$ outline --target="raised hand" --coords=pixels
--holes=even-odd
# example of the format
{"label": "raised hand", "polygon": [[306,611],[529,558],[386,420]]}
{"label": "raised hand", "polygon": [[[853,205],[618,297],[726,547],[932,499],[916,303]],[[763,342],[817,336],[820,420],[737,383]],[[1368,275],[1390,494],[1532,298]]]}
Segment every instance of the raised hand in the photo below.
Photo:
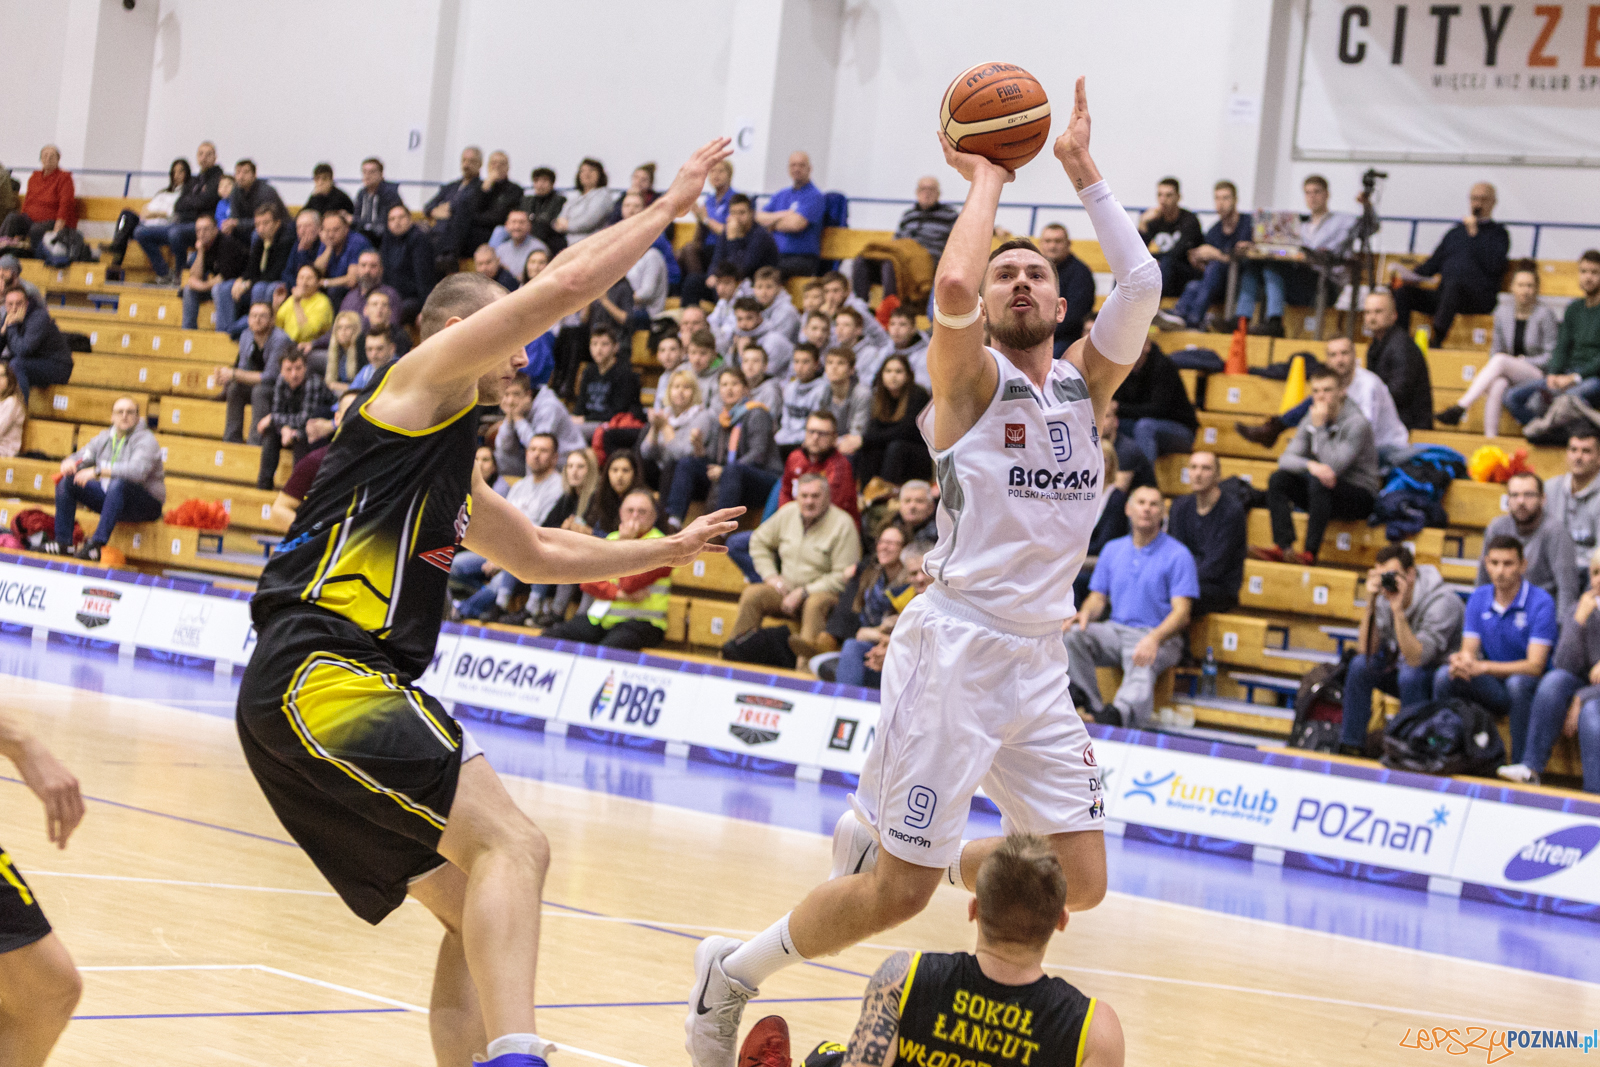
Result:
{"label": "raised hand", "polygon": [[1063,166],[1077,189],[1082,189],[1100,180],[1100,175],[1089,154],[1091,122],[1086,93],[1086,79],[1080,75],[1075,84],[1073,108],[1065,130],[1054,142],[1053,153]]}
{"label": "raised hand", "polygon": [[937,135],[946,161],[958,174],[970,184],[979,172],[993,172],[1003,184],[1015,180],[1015,172],[980,155],[958,151],[952,141],[942,130]]}
{"label": "raised hand", "polygon": [[731,155],[731,138],[719,137],[703,146],[690,156],[680,169],[669,188],[661,196],[673,210],[673,217],[677,217],[690,209],[698,199],[704,187],[708,173],[712,166]]}
{"label": "raised hand", "polygon": [[703,552],[716,553],[727,553],[725,545],[711,543],[712,538],[725,536],[737,530],[737,519],[747,510],[741,506],[704,514],[677,533],[664,539],[670,552],[667,565],[672,566],[687,565]]}

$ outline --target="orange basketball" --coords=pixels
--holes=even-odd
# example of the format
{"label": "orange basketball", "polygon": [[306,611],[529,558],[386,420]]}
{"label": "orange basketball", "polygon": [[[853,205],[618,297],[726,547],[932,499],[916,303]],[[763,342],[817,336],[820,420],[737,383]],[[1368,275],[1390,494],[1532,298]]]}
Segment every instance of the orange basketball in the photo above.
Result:
{"label": "orange basketball", "polygon": [[980,155],[1013,171],[1033,159],[1048,141],[1050,126],[1050,106],[1042,85],[1022,67],[1005,63],[979,63],[954,78],[942,99],[940,120],[942,129],[959,151]]}

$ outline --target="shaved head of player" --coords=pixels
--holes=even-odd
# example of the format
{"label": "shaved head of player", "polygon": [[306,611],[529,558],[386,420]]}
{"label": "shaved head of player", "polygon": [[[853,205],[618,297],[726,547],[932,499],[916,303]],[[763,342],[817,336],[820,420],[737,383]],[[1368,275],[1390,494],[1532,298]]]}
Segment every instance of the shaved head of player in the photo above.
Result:
{"label": "shaved head of player", "polygon": [[[314,485],[264,570],[250,608],[259,639],[240,686],[236,725],[247,763],[284,827],[355,914],[375,925],[413,896],[433,913],[443,928],[428,1024],[439,1064],[542,1067],[549,1047],[535,1032],[535,996],[541,897],[550,848],[541,830],[515,805],[487,759],[440,702],[414,683],[432,662],[447,601],[451,560],[465,547],[529,584],[603,580],[691,562],[713,537],[732,532],[739,509],[710,513],[669,536],[609,541],[564,530],[541,528],[487,485],[475,465],[479,404],[496,404],[527,362],[524,345],[604,294],[699,196],[709,168],[728,154],[726,138],[697,150],[654,205],[561,253],[529,283],[510,293],[481,273],[455,273],[436,285],[418,314],[421,342],[403,359],[383,362],[331,441]],[[478,153],[463,152],[463,172],[476,177]],[[504,157],[496,153],[491,172],[503,172]]]}
{"label": "shaved head of player", "polygon": [[[1039,836],[1066,875],[1066,907],[1093,908],[1105,895],[1104,795],[1089,733],[1071,708],[1063,623],[1075,614],[1073,587],[1098,516],[1105,471],[1095,420],[1139,357],[1160,297],[1160,271],[1089,154],[1090,122],[1085,85],[1080,78],[1067,126],[1053,152],[1080,197],[1117,283],[1090,331],[1054,359],[1054,327],[1066,315],[1053,264],[1028,240],[1010,241],[990,254],[1000,194],[1015,173],[938,135],[946,162],[968,185],[967,197],[936,268],[932,338],[926,352],[932,399],[915,421],[939,473],[938,540],[922,563],[931,585],[902,610],[883,657],[879,737],[896,739],[869,752],[850,807],[835,826],[831,877],[784,917],[745,943],[726,937],[707,937],[696,953],[686,1030],[693,1067],[733,1067],[742,1006],[767,977],[796,962],[832,954],[919,915],[940,883],[969,888],[1001,838],[962,841],[971,800],[981,784],[996,799],[1010,828]],[[843,299],[843,278],[830,274],[823,287]]]}

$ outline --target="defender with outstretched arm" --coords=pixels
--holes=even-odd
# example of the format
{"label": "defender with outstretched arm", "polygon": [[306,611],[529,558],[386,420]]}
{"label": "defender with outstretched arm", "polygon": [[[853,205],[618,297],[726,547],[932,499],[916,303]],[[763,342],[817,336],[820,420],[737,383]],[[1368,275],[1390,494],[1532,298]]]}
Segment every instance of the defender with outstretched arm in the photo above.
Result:
{"label": "defender with outstretched arm", "polygon": [[545,836],[515,805],[479,750],[440,703],[414,684],[431,661],[445,605],[451,557],[463,545],[528,583],[576,583],[689,563],[715,537],[732,531],[741,508],[709,514],[670,537],[610,542],[557,529],[540,529],[482,482],[474,468],[477,404],[494,402],[526,362],[523,345],[603,294],[698,197],[711,166],[729,155],[725,138],[696,151],[664,194],[642,212],[562,252],[534,281],[511,294],[475,272],[451,275],[435,288],[420,312],[421,345],[378,375],[342,423],[292,526],[264,572],[251,608],[259,641],[242,681],[237,719],[247,761],[283,824],[355,913],[375,924],[412,894],[445,925],[428,1019],[438,1063],[464,1067],[480,1056],[499,1067],[542,1067],[548,1046],[533,1030],[541,889],[549,858]]}

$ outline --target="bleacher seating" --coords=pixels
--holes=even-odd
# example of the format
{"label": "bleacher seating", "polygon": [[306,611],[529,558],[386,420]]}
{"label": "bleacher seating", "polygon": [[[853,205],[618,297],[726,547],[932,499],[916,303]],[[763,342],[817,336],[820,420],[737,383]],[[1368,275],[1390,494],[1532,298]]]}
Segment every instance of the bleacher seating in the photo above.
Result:
{"label": "bleacher seating", "polygon": [[[105,264],[77,264],[57,270],[29,260],[23,275],[46,291],[60,327],[88,336],[92,353],[79,355],[72,384],[34,392],[25,448],[51,458],[0,460],[0,523],[9,522],[18,507],[49,506],[59,459],[106,424],[112,400],[132,394],[157,423],[168,473],[169,506],[185,499],[219,500],[230,510],[232,529],[218,534],[155,522],[125,526],[114,542],[134,564],[250,579],[260,572],[264,546],[283,530],[270,513],[275,491],[255,489],[258,449],[220,441],[225,408],[214,370],[235,360],[237,343],[212,329],[211,305],[203,305],[201,330],[182,331],[180,295],[136,283],[151,276],[142,251],[132,244],[119,282],[108,283]],[[1366,609],[1362,573],[1385,540],[1382,527],[1335,522],[1316,566],[1249,561],[1237,610],[1195,620],[1189,637],[1197,655],[1212,647],[1222,667],[1216,698],[1196,699],[1183,672],[1162,682],[1157,701],[1192,713],[1198,727],[1281,741],[1292,718],[1286,697],[1306,671],[1335,658]],[[1237,476],[1263,490],[1289,435],[1267,450],[1241,439],[1233,425],[1278,413],[1284,386],[1280,380],[1183,371],[1201,423],[1194,447],[1218,452],[1224,477]],[[707,556],[674,572],[666,655],[714,654],[730,635],[744,578],[725,556]],[[1410,542],[1420,562],[1439,565],[1448,580],[1470,584],[1485,525],[1505,509],[1504,487],[1459,481],[1444,499],[1450,527],[1424,530]],[[1436,410],[1460,397],[1486,359],[1489,316],[1460,316],[1446,343],[1428,354]],[[1255,369],[1285,362],[1299,351],[1325,356],[1326,343],[1307,337],[1301,315],[1289,314],[1285,324],[1299,337],[1246,339],[1247,364]],[[1479,404],[1456,430],[1418,431],[1413,441],[1448,446],[1468,455],[1484,443]],[[889,231],[831,229],[824,232],[822,254],[826,259],[848,259],[870,242],[893,238]],[[1509,417],[1500,426],[1502,448],[1527,448],[1530,467],[1547,477],[1565,470],[1561,449],[1527,447]],[[1195,345],[1228,356],[1231,335],[1181,331],[1152,335],[1166,352]],[[1577,296],[1575,263],[1539,262],[1545,295]],[[1185,456],[1167,456],[1157,466],[1159,488],[1168,498],[1188,492]],[[87,197],[81,204],[84,219],[106,221],[139,201]],[[1075,240],[1072,250],[1099,274],[1108,270],[1096,241]],[[632,358],[649,387],[659,370],[639,333]],[[1563,741],[1549,767],[1556,774],[1576,774],[1576,746]],[[1259,508],[1250,515],[1251,543],[1268,540],[1267,514]],[[679,223],[672,237],[679,247],[692,237],[693,225]],[[286,453],[277,472],[280,484],[292,465]],[[1388,263],[1416,262],[1421,256],[1388,256]],[[1103,672],[1102,685],[1115,685],[1115,671]]]}

